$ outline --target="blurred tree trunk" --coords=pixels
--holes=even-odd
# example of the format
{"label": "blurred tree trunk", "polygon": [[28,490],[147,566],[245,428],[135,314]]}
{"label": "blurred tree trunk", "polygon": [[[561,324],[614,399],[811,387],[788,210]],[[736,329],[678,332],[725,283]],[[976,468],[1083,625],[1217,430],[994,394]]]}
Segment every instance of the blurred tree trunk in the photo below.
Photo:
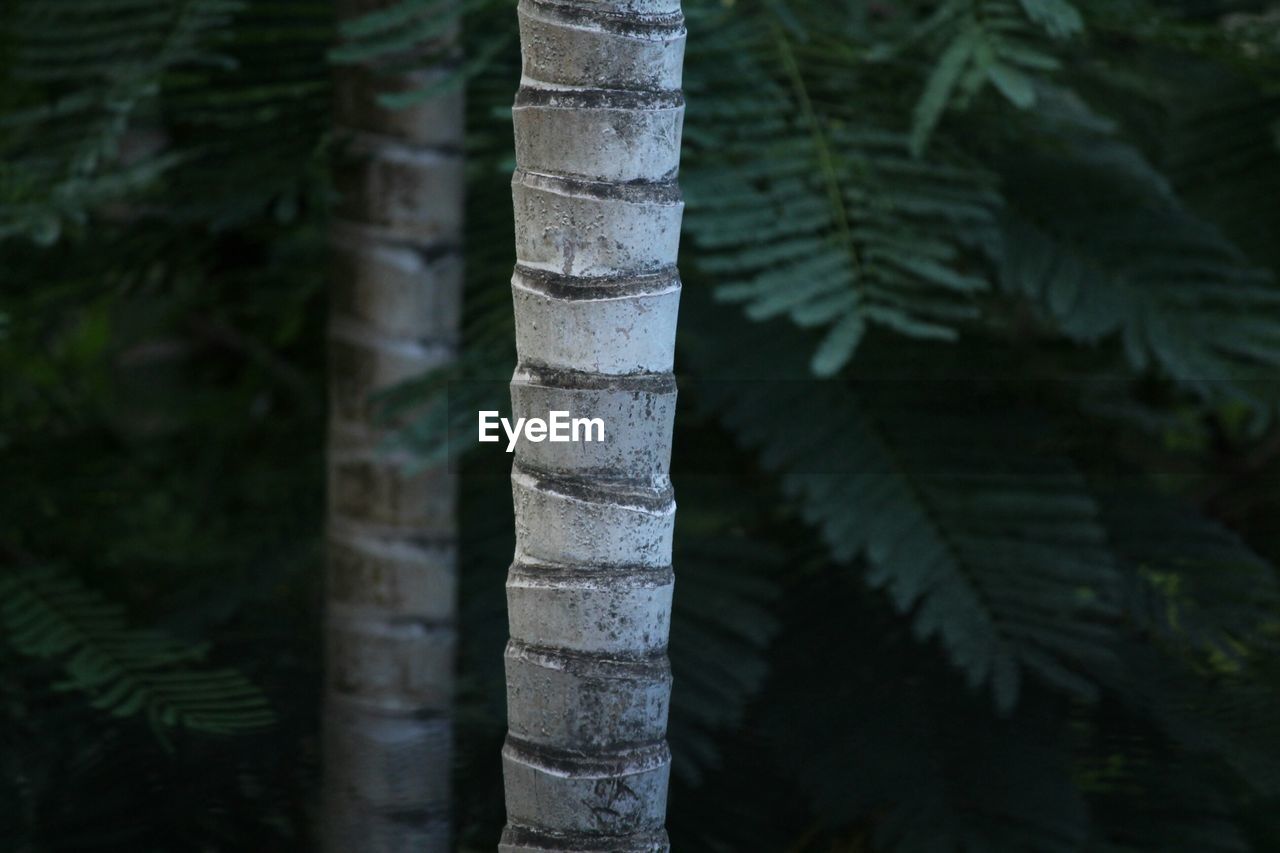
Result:
{"label": "blurred tree trunk", "polygon": [[[455,359],[462,283],[460,244],[463,213],[463,98],[456,89],[407,109],[392,111],[377,105],[379,94],[426,87],[448,71],[388,75],[366,65],[337,68],[335,121],[342,152],[335,176],[340,197],[331,235],[333,272],[330,323],[330,418],[328,458],[327,586],[323,846],[331,853],[449,850],[456,592],[455,481],[446,469],[410,474],[410,459],[382,448],[387,429],[374,424],[371,394]],[[348,19],[386,5],[385,0],[339,0],[339,16]]]}
{"label": "blurred tree trunk", "polygon": [[511,639],[506,652],[509,734],[503,753],[508,823],[500,850],[657,851],[669,849],[664,827],[670,758],[665,740],[671,685],[667,649],[672,593],[671,541],[675,507],[668,473],[675,399],[672,371],[680,284],[675,265],[683,207],[676,182],[683,115],[681,76],[685,30],[678,0],[611,0],[554,4],[525,0],[520,4],[523,80],[515,105],[516,163],[513,185],[518,252],[513,288],[519,363],[511,384],[514,415],[546,418],[552,409],[606,421],[605,443],[519,443],[512,477],[518,546],[507,584]]}

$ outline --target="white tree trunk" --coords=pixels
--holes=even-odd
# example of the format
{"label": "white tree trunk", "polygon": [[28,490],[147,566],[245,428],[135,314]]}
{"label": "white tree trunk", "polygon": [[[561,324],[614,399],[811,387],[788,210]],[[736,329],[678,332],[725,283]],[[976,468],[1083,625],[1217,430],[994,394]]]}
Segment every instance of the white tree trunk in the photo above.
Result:
{"label": "white tree trunk", "polygon": [[[463,114],[461,94],[452,93],[394,113],[376,105],[377,94],[388,90],[388,80],[363,67],[337,69],[337,129],[349,152],[336,173],[340,202],[332,232],[334,273],[330,328],[330,405],[326,614],[327,661],[324,730],[323,849],[331,853],[443,853],[451,849],[449,824],[456,597],[455,482],[445,469],[409,475],[409,460],[382,451],[383,432],[373,425],[370,394],[453,360],[456,351],[462,280],[460,247],[463,206]],[[434,75],[402,75],[389,81],[392,90],[425,87]],[[377,8],[380,0],[344,0],[339,12],[350,17]]]}
{"label": "white tree trunk", "polygon": [[553,409],[605,420],[605,443],[519,442],[512,478],[518,545],[507,585],[511,638],[506,654],[509,734],[503,753],[508,820],[501,851],[667,851],[664,826],[670,757],[665,740],[671,683],[667,652],[673,582],[671,547],[675,505],[668,475],[676,392],[672,371],[680,284],[675,265],[683,207],[676,182],[683,116],[681,77],[685,31],[678,0],[522,0],[519,8],[524,67],[515,113],[517,171],[513,181],[517,251],[513,288],[519,363],[511,384],[515,416],[546,417]]}

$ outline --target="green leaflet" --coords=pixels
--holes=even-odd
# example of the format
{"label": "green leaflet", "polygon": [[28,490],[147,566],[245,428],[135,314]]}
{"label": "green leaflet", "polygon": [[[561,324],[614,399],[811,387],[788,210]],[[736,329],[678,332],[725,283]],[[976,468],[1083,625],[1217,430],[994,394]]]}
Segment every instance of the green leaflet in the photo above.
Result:
{"label": "green leaflet", "polygon": [[1021,7],[1030,19],[1044,28],[1052,36],[1062,38],[1078,34],[1084,30],[1084,21],[1080,13],[1069,0],[1019,0]]}
{"label": "green leaflet", "polygon": [[948,106],[961,77],[973,59],[979,45],[979,34],[976,29],[965,28],[955,37],[933,67],[914,111],[911,138],[911,150],[918,156],[922,154],[932,133]]}
{"label": "green leaflet", "polygon": [[865,332],[865,324],[861,316],[855,312],[851,312],[832,328],[817,349],[811,362],[811,369],[817,376],[826,377],[835,375],[852,357],[862,339]]}
{"label": "green leaflet", "polygon": [[1020,109],[1028,109],[1036,104],[1036,95],[1032,79],[1012,66],[996,63],[990,66],[987,70],[988,77],[994,86],[1012,103]]}

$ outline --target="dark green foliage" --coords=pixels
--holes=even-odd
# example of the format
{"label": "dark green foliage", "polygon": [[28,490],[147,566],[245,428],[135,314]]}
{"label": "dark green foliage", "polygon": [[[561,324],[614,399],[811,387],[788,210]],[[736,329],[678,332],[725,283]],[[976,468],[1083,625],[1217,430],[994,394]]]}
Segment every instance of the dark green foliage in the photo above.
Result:
{"label": "dark green foliage", "polygon": [[[1229,530],[1211,520],[1163,499],[1122,493],[1110,495],[1102,509],[1116,550],[1126,569],[1128,607],[1141,627],[1184,649],[1187,654],[1215,662],[1218,666],[1233,668],[1243,663],[1252,651],[1272,651],[1279,637],[1273,623],[1280,600],[1280,587],[1271,566]],[[1179,535],[1171,538],[1170,530],[1177,530]]]}
{"label": "dark green foliage", "polygon": [[237,672],[196,667],[206,657],[206,650],[181,644],[156,632],[129,628],[120,609],[64,574],[45,568],[13,571],[0,580],[0,623],[12,648],[30,657],[60,661],[65,677],[54,689],[77,690],[88,694],[90,706],[120,717],[143,714],[153,727],[178,727],[218,734],[231,734],[264,727],[274,719],[264,696]]}
{"label": "dark green foliage", "polygon": [[[833,686],[820,688],[811,669],[779,668],[765,691],[760,712],[777,733],[775,747],[780,764],[809,794],[820,823],[827,831],[879,815],[869,832],[876,849],[913,851],[963,850],[1080,850],[1090,831],[1088,806],[1070,775],[1071,741],[1064,706],[1041,693],[1029,690],[1015,718],[995,721],[988,715],[986,697],[966,696],[962,684],[937,657],[921,647],[876,602],[840,576],[820,572],[794,585],[788,603],[792,623],[776,653],[778,660],[802,660],[816,654],[853,663]],[[787,726],[787,720],[804,717],[810,725]]]}
{"label": "dark green foliage", "polygon": [[1037,78],[1061,68],[1061,62],[1044,42],[1043,35],[1064,39],[1079,34],[1083,27],[1081,14],[1069,0],[946,0],[907,37],[907,44],[918,42],[936,56],[927,76],[922,94],[914,107],[911,137],[912,150],[922,154],[945,112],[954,105],[964,106],[976,98],[989,85],[1014,106],[1024,110],[1037,105]]}
{"label": "dark green foliage", "polygon": [[1280,365],[1280,292],[1270,272],[1252,264],[1216,227],[1193,214],[1177,197],[1167,179],[1154,170],[1137,148],[1094,133],[1079,134],[1063,123],[1055,150],[1029,157],[1013,154],[1005,163],[1012,208],[1006,220],[1000,281],[1007,290],[1026,297],[1038,319],[1072,340],[1087,344],[1118,337],[1130,370],[1157,371],[1210,400],[1239,399],[1264,409],[1274,405],[1275,393],[1268,379]]}
{"label": "dark green foliage", "polygon": [[[989,244],[996,236],[995,213],[1000,203],[990,175],[961,159],[926,163],[911,157],[908,139],[872,107],[846,104],[828,87],[837,80],[811,82],[802,75],[792,36],[782,28],[765,29],[759,22],[727,22],[714,17],[703,24],[733,34],[691,58],[691,68],[688,167],[688,231],[700,247],[699,268],[717,279],[717,298],[742,303],[753,320],[785,315],[801,326],[828,329],[812,361],[815,373],[830,376],[847,364],[871,323],[915,337],[955,339],[957,323],[977,316],[974,294],[988,288],[987,279],[955,268],[965,250]],[[769,79],[754,54],[777,68],[778,79]]]}
{"label": "dark green foliage", "polygon": [[[841,383],[807,381],[789,358],[802,349],[783,331],[760,333],[738,326],[725,326],[748,357],[709,369],[713,376],[771,377],[763,383],[710,382],[700,397],[723,414],[725,424],[748,446],[759,450],[764,468],[781,473],[783,491],[795,500],[803,519],[820,530],[833,558],[844,563],[866,557],[870,584],[884,589],[898,610],[912,617],[918,639],[937,637],[972,686],[989,686],[999,709],[1006,713],[1016,706],[1024,669],[1082,699],[1096,698],[1096,684],[1078,671],[1104,670],[1112,663],[1113,623],[1119,606],[1119,580],[1098,510],[1083,476],[1060,450],[1044,421],[1013,410],[961,370],[928,379],[881,360],[869,369],[876,380],[858,392]],[[897,349],[895,355],[911,365],[938,363],[936,354]]]}
{"label": "dark green foliage", "polygon": [[226,69],[231,60],[219,51],[218,35],[242,8],[241,0],[182,0],[178,3],[140,0],[90,0],[72,3],[15,3],[5,39],[12,45],[6,72],[5,116],[0,121],[0,239],[22,235],[46,244],[56,241],[65,225],[83,223],[92,209],[153,187],[159,176],[180,161],[175,151],[165,151],[162,126],[157,118],[158,96],[169,75],[184,67],[214,66]]}
{"label": "dark green foliage", "polygon": [[[313,621],[322,501],[320,340],[323,287],[324,140],[329,96],[323,56],[331,43],[328,3],[118,3],[10,4],[23,29],[5,29],[4,127],[0,133],[6,168],[37,183],[26,207],[0,197],[0,220],[17,223],[0,246],[0,313],[10,318],[0,342],[0,582],[4,585],[0,693],[5,735],[0,804],[0,848],[7,850],[309,849],[318,659]],[[59,37],[76,74],[16,83],[27,57],[52,44]],[[138,87],[105,122],[103,88]],[[120,43],[84,38],[75,21],[112,29]],[[54,102],[78,105],[56,118],[38,112]],[[16,568],[47,563],[65,567],[48,576]],[[36,249],[26,237],[59,238],[54,250]],[[96,162],[73,159],[93,145],[105,152]],[[25,40],[35,22],[54,35]]]}
{"label": "dark green foliage", "polygon": [[[674,757],[673,773],[682,781],[696,785],[722,761],[717,735],[740,724],[749,701],[757,694],[767,670],[763,654],[779,625],[772,611],[777,597],[777,579],[782,575],[783,553],[771,542],[742,532],[760,526],[759,517],[767,503],[750,482],[726,483],[722,477],[684,480],[681,500],[686,508],[678,523],[680,542],[673,558],[681,566],[680,595],[674,607],[672,631],[672,670],[676,684],[673,691],[669,737]],[[722,436],[685,432],[686,441],[715,442]]]}
{"label": "dark green foliage", "polygon": [[[1280,41],[1275,10],[1262,2],[1106,0],[687,0],[686,250],[674,480],[679,498],[672,741],[676,762],[669,825],[677,851],[1222,853],[1280,848],[1280,612],[1276,413],[1280,367]],[[325,256],[331,61],[425,69],[445,60],[452,73],[382,100],[403,105],[453,84],[468,86],[468,296],[462,364],[389,393],[387,414],[416,416],[398,440],[428,464],[448,458],[463,471],[462,613],[456,815],[462,849],[491,849],[501,826],[503,580],[512,550],[507,456],[470,454],[476,408],[504,408],[511,363],[510,104],[519,74],[513,2],[405,0],[335,30],[328,1],[22,0],[0,14],[0,484],[0,589],[0,848],[20,850],[308,850],[315,789]],[[208,736],[258,716],[201,717],[205,687],[231,701],[259,684],[277,720],[265,735]],[[463,50],[443,58],[431,42],[461,19]],[[9,554],[66,568],[53,575],[15,573]]]}

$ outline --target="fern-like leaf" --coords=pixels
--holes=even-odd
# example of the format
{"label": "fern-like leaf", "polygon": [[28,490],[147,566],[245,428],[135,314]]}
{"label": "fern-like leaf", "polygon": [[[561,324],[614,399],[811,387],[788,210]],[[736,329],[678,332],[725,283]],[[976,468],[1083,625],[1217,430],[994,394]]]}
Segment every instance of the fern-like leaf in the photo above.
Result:
{"label": "fern-like leaf", "polygon": [[[692,142],[685,185],[689,208],[687,227],[699,250],[694,263],[716,279],[718,299],[741,304],[753,321],[785,315],[798,325],[827,330],[811,364],[820,375],[832,375],[848,363],[869,327],[880,326],[914,338],[954,339],[959,324],[976,316],[974,295],[988,287],[985,277],[960,267],[966,251],[985,247],[995,238],[995,212],[999,202],[989,175],[962,162],[920,161],[910,155],[908,138],[879,124],[873,115],[827,110],[810,91],[812,83],[780,28],[755,45],[749,32],[741,36],[751,48],[730,36],[702,56],[693,71],[688,137]],[[761,55],[778,64],[778,74],[767,74]]]}
{"label": "fern-like leaf", "polygon": [[1068,151],[1010,159],[1005,163],[1013,210],[1005,221],[1004,253],[1000,277],[1004,290],[1027,298],[1042,321],[1075,342],[1090,344],[1118,337],[1130,368],[1138,372],[1155,370],[1208,400],[1234,399],[1262,407],[1275,398],[1269,379],[1280,365],[1280,290],[1270,273],[1253,265],[1220,231],[1191,212],[1133,148],[1112,138],[1094,136],[1070,141]]}
{"label": "fern-like leaf", "polygon": [[65,676],[55,689],[84,692],[92,706],[119,718],[143,715],[155,729],[180,728],[215,734],[231,734],[259,730],[273,722],[273,715],[265,696],[236,671],[200,666],[206,652],[156,632],[129,627],[122,610],[63,571],[47,568],[12,570],[0,580],[0,621],[6,640],[20,653],[34,658],[60,661]]}
{"label": "fern-like leaf", "polygon": [[1084,26],[1078,10],[1066,0],[947,0],[921,31],[922,41],[934,51],[924,88],[915,106],[911,137],[911,150],[918,156],[925,151],[936,127],[949,107],[968,105],[989,83],[1018,109],[1028,109],[1037,103],[1036,76],[1059,68],[1061,62],[1045,48],[1040,30],[1059,38],[1077,34]]}
{"label": "fern-like leaf", "polygon": [[1032,438],[1047,433],[1037,419],[1003,413],[990,401],[949,409],[968,396],[942,384],[889,380],[857,384],[805,381],[803,368],[789,360],[798,345],[780,328],[754,334],[734,328],[740,360],[711,367],[724,375],[770,379],[763,382],[709,382],[697,392],[744,444],[759,451],[763,466],[776,473],[805,520],[818,529],[835,560],[847,563],[866,558],[870,584],[885,591],[899,611],[911,614],[919,639],[937,638],[972,687],[988,687],[1002,712],[1015,708],[1027,672],[1049,685],[1086,699],[1096,698],[1098,673],[1115,668],[1110,621],[1119,611],[1119,579],[1088,484],[1068,459]]}

